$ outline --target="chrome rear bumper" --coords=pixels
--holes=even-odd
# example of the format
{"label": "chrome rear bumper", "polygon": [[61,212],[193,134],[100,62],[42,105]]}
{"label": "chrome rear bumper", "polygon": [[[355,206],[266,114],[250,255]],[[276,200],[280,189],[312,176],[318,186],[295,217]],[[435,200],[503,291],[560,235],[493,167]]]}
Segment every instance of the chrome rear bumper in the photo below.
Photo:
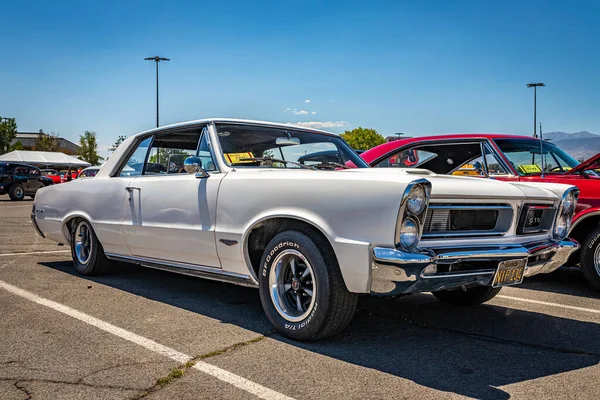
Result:
{"label": "chrome rear bumper", "polygon": [[539,243],[491,246],[475,246],[429,249],[411,253],[395,249],[376,247],[373,251],[371,286],[371,293],[375,295],[390,296],[413,293],[430,292],[467,286],[491,286],[499,262],[527,258],[528,261],[524,276],[528,277],[542,273],[550,273],[564,264],[572,253],[580,247],[574,240],[566,239],[561,241],[551,240]]}

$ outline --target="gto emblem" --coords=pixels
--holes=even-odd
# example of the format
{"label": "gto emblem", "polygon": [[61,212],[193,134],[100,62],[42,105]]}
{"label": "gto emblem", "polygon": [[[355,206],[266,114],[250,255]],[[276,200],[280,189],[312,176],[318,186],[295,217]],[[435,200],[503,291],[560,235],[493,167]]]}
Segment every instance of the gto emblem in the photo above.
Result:
{"label": "gto emblem", "polygon": [[541,218],[530,218],[528,221],[529,224],[531,225],[535,224],[539,224],[541,222]]}

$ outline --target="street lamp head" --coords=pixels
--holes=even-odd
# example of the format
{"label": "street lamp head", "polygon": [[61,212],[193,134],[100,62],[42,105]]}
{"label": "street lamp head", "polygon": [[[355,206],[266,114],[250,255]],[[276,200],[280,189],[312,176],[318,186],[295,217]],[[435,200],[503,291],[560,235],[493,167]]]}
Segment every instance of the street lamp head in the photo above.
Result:
{"label": "street lamp head", "polygon": [[538,87],[545,86],[545,84],[541,82],[537,82],[539,83],[531,83],[527,84],[527,87]]}
{"label": "street lamp head", "polygon": [[156,56],[152,57],[147,57],[143,59],[146,60],[151,60],[157,62],[157,63],[161,61],[171,61],[169,60],[171,59],[162,57]]}

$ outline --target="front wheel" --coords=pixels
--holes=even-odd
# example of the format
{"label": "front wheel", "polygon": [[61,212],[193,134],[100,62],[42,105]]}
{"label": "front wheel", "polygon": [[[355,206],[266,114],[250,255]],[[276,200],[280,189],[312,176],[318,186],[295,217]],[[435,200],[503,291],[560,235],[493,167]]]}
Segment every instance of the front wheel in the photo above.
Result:
{"label": "front wheel", "polygon": [[74,265],[77,271],[83,275],[89,276],[98,274],[105,271],[111,265],[111,261],[106,258],[104,251],[93,230],[89,222],[85,220],[81,219],[74,223],[71,235],[71,252]]}
{"label": "front wheel", "polygon": [[23,186],[20,184],[15,184],[10,187],[9,192],[9,196],[11,200],[15,201],[19,201],[23,200],[25,196],[25,192]]}
{"label": "front wheel", "polygon": [[484,286],[471,287],[473,288],[446,290],[431,293],[440,301],[455,306],[461,306],[478,305],[486,302],[490,300],[500,292],[501,288],[496,288]]}
{"label": "front wheel", "polygon": [[296,340],[317,340],[333,336],[341,332],[350,322],[356,310],[358,296],[348,291],[345,285],[336,259],[325,240],[315,235],[311,238],[298,231],[285,231],[275,236],[266,247],[261,262],[259,274],[260,296],[263,308],[270,322],[283,335]]}
{"label": "front wheel", "polygon": [[600,291],[600,226],[593,229],[584,241],[582,245],[581,258],[580,260],[584,275],[586,279],[596,290]]}

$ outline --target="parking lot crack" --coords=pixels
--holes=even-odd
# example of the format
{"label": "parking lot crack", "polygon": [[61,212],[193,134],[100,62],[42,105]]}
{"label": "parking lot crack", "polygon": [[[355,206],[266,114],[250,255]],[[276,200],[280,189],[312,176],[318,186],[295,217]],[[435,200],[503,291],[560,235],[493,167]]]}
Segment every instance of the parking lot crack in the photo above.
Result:
{"label": "parking lot crack", "polygon": [[18,384],[26,382],[37,383],[41,382],[44,383],[48,383],[70,385],[78,385],[95,388],[104,389],[131,390],[139,390],[139,388],[128,387],[124,386],[109,385],[97,384],[92,384],[80,382],[46,379],[24,379],[12,377],[1,377],[0,381],[15,381],[14,385],[29,396],[28,399],[30,399],[33,394],[28,392],[25,388]]}
{"label": "parking lot crack", "polygon": [[180,378],[191,368],[200,361],[226,353],[232,352],[246,346],[248,346],[261,341],[273,333],[272,331],[267,333],[246,341],[236,343],[232,345],[217,350],[202,354],[192,358],[184,364],[172,369],[168,374],[162,377],[158,378],[155,385],[145,390],[133,399],[134,400],[143,398],[163,388],[164,387],[173,383]]}
{"label": "parking lot crack", "polygon": [[24,386],[20,385],[21,381],[16,381],[15,380],[14,385],[18,390],[22,391],[25,395],[24,399],[27,400],[31,399],[32,397],[32,393],[29,392]]}

